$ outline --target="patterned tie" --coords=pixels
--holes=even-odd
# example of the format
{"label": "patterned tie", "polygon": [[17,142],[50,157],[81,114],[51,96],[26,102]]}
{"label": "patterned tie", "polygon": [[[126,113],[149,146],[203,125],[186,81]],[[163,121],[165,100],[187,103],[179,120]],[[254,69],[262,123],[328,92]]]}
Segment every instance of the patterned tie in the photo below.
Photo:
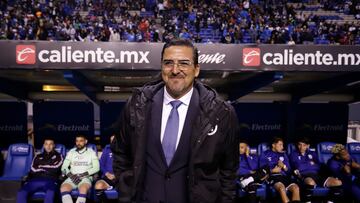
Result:
{"label": "patterned tie", "polygon": [[163,149],[168,167],[175,153],[176,149],[176,145],[179,127],[179,115],[177,109],[182,103],[181,101],[175,100],[170,102],[170,103],[173,107],[168,118],[165,129],[162,144]]}

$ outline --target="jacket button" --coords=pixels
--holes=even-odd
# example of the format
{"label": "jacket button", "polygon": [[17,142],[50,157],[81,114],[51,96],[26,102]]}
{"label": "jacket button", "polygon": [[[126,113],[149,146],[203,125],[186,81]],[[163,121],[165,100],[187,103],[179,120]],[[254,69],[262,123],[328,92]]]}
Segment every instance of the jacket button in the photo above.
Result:
{"label": "jacket button", "polygon": [[165,178],[166,180],[170,180],[171,177],[169,173],[167,171],[165,174]]}

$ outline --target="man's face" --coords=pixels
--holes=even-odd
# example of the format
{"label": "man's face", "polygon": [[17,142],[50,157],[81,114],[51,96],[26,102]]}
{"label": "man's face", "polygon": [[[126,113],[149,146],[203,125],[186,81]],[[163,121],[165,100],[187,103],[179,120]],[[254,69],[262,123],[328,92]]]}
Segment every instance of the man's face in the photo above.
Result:
{"label": "man's face", "polygon": [[76,148],[79,150],[83,149],[86,145],[87,144],[87,140],[83,137],[76,137]]}
{"label": "man's face", "polygon": [[347,161],[349,161],[351,158],[347,150],[343,149],[345,150],[341,150],[338,156],[340,157],[340,159]]}
{"label": "man's face", "polygon": [[240,143],[239,148],[239,153],[241,154],[245,154],[248,146],[247,145],[246,143]]}
{"label": "man's face", "polygon": [[52,140],[45,140],[43,146],[43,147],[45,151],[45,152],[49,153],[53,151],[55,147],[54,141]]}
{"label": "man's face", "polygon": [[304,143],[302,142],[298,142],[297,146],[300,153],[305,153],[308,148],[309,148],[309,144]]}
{"label": "man's face", "polygon": [[278,152],[282,152],[283,150],[283,141],[278,141],[277,143],[273,143],[272,146],[273,151]]}
{"label": "man's face", "polygon": [[192,48],[184,46],[172,46],[165,49],[163,56],[162,67],[162,78],[169,93],[173,98],[177,99],[181,97],[187,93],[192,87],[195,79],[199,75],[200,69],[199,65],[194,65],[193,56],[193,52]]}

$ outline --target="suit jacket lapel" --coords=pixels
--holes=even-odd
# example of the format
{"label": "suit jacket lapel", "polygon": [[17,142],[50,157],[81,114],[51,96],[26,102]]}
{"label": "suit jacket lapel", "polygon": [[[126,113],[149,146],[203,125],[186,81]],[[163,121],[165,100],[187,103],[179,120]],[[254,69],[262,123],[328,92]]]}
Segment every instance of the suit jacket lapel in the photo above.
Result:
{"label": "suit jacket lapel", "polygon": [[158,93],[154,95],[153,100],[151,112],[151,124],[152,122],[151,130],[154,131],[149,133],[153,134],[153,135],[151,139],[156,149],[161,160],[165,166],[167,165],[160,139],[161,137],[161,127],[162,113],[163,101],[164,89],[160,90]]}

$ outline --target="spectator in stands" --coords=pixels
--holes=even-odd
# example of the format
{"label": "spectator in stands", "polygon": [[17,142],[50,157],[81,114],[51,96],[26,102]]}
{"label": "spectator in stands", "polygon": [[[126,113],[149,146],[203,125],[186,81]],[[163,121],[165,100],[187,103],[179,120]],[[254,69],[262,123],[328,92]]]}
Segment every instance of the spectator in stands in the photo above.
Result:
{"label": "spectator in stands", "polygon": [[329,201],[334,202],[332,201],[338,200],[342,193],[342,183],[339,179],[332,177],[328,177],[324,176],[324,171],[320,171],[321,167],[316,153],[310,150],[310,144],[309,139],[305,137],[301,137],[297,143],[297,148],[290,155],[290,159],[291,167],[294,173],[298,180],[298,182],[302,187],[304,191],[303,196],[305,202],[310,202],[312,198],[313,190],[317,185],[325,187],[330,188],[331,192]]}
{"label": "spectator in stands", "polygon": [[334,177],[339,178],[342,182],[344,189],[345,193],[345,197],[353,197],[356,202],[360,202],[360,178],[359,174],[360,170],[360,164],[355,162],[355,160],[353,160],[348,152],[342,144],[335,144],[331,150],[334,155],[328,160],[327,164]]}
{"label": "spectator in stands", "polygon": [[55,151],[55,144],[53,138],[47,137],[49,138],[45,138],[43,146],[43,152],[35,156],[32,163],[30,171],[26,179],[24,184],[18,192],[17,197],[17,203],[23,203],[27,202],[27,198],[36,192],[41,191],[45,192],[45,196],[44,203],[53,203],[56,192],[58,189],[57,183],[59,179],[61,173],[60,169],[63,162],[63,158],[61,154]]}
{"label": "spectator in stands", "polygon": [[239,162],[238,176],[240,181],[240,188],[248,193],[248,202],[252,203],[256,203],[257,202],[256,195],[256,191],[259,185],[265,181],[269,176],[270,172],[269,166],[265,166],[264,168],[259,168],[258,161],[258,156],[255,154],[250,154],[250,149],[246,141],[240,141],[239,148],[240,155]]}
{"label": "spectator in stands", "polygon": [[200,68],[198,61],[198,51],[191,42],[186,40],[176,39],[164,45],[161,56],[161,80],[154,81],[135,91],[127,103],[121,117],[121,132],[117,134],[111,146],[114,160],[114,173],[119,180],[120,202],[164,202],[181,203],[186,202],[229,203],[234,201],[236,192],[236,174],[238,166],[238,121],[232,106],[218,97],[214,90],[209,87],[205,87],[200,81],[194,80],[199,76]]}
{"label": "spectator in stands", "polygon": [[71,190],[78,188],[79,194],[76,203],[85,203],[87,194],[91,187],[92,186],[93,176],[94,175],[99,172],[99,162],[98,158],[96,154],[92,149],[87,147],[87,140],[85,136],[79,133],[76,137],[76,147],[70,150],[67,155],[61,168],[62,173],[68,178],[63,182],[60,189],[63,203],[72,203]]}
{"label": "spectator in stands", "polygon": [[[78,36],[82,34],[81,38],[85,40],[87,35],[93,35],[92,41],[107,41],[111,39],[107,34],[107,27],[115,29],[124,30],[130,29],[136,36],[130,35],[130,41],[126,35],[121,35],[121,41],[129,41],[133,42],[146,41],[157,42],[157,39],[164,42],[169,40],[168,35],[178,37],[180,30],[187,28],[187,34],[183,35],[188,39],[188,34],[194,36],[200,33],[204,43],[208,42],[239,43],[253,43],[258,42],[265,43],[286,44],[292,36],[296,44],[314,43],[354,44],[356,37],[356,32],[360,29],[360,25],[356,24],[350,31],[347,24],[342,25],[336,22],[327,22],[326,18],[312,14],[306,15],[299,11],[295,11],[295,7],[280,0],[268,0],[263,4],[259,4],[258,0],[236,1],[232,0],[226,1],[180,1],[174,2],[170,1],[158,2],[158,6],[154,5],[155,9],[151,10],[150,15],[142,16],[149,1],[137,0],[123,0],[121,1],[106,1],[102,3],[98,1],[83,1],[75,1],[71,4],[60,1],[46,1],[33,5],[30,0],[23,4],[11,4],[6,1],[1,1],[0,19],[4,19],[0,24],[0,39],[21,40],[81,40]],[[325,1],[322,5],[327,9],[353,14],[359,18],[360,3],[345,1]],[[165,36],[149,40],[149,36],[144,36],[152,27],[160,30],[159,34]],[[87,15],[80,14],[81,9],[90,11]],[[91,29],[93,33],[84,33],[82,29]],[[348,31],[352,32],[350,36],[345,33]],[[275,5],[266,2],[277,2]],[[305,3],[302,9],[306,9]]]}
{"label": "spectator in stands", "polygon": [[[101,202],[105,202],[106,201],[106,197],[104,193],[105,190],[109,190],[113,189],[116,185],[117,184],[117,180],[114,174],[113,169],[113,156],[111,151],[110,148],[104,148],[100,159],[100,163],[101,179],[96,182],[95,187],[96,196],[97,196],[99,201]],[[110,144],[113,140],[115,135],[110,136]]]}
{"label": "spectator in stands", "polygon": [[292,202],[300,202],[300,195],[299,188],[297,184],[291,180],[290,173],[291,175],[291,170],[289,161],[288,157],[284,151],[283,143],[283,139],[279,137],[275,137],[272,142],[271,149],[267,150],[260,156],[260,167],[269,166],[271,171],[271,174],[269,178],[269,183],[274,186],[275,189],[280,195],[282,202],[285,203],[289,202],[289,199],[287,195],[287,191],[290,191],[292,196],[291,199]]}

